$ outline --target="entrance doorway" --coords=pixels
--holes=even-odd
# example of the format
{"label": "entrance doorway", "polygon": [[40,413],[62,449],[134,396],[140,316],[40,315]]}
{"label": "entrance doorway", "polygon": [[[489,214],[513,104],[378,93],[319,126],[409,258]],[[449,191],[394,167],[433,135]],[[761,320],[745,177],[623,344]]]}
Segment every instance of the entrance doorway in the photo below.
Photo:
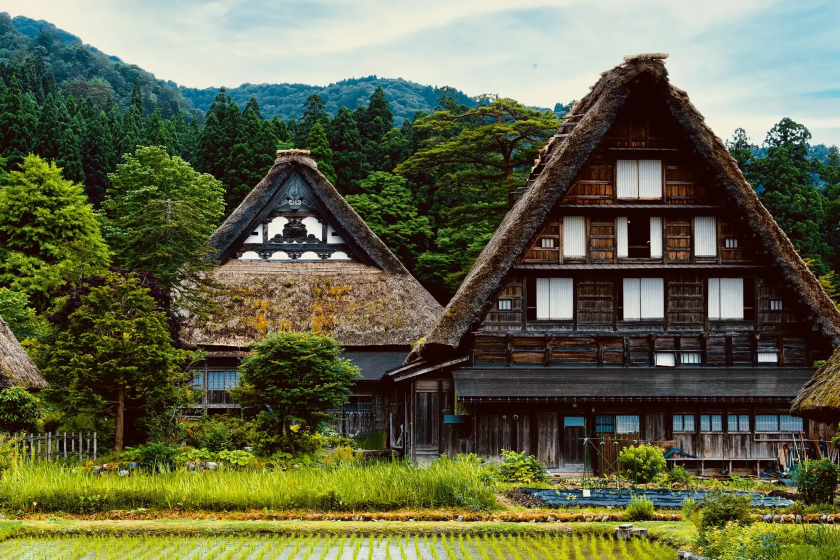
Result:
{"label": "entrance doorway", "polygon": [[568,472],[584,472],[584,438],[586,434],[586,422],[584,416],[565,416],[563,419],[563,462],[564,470]]}

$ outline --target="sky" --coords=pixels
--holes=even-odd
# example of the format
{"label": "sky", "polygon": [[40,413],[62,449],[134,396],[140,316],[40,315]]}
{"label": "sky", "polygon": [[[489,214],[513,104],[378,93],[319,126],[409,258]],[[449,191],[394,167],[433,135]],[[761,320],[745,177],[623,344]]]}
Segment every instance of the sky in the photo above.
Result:
{"label": "sky", "polygon": [[1,0],[0,11],[49,21],[103,51],[139,66],[161,78],[192,87],[234,87],[244,83],[293,82],[323,85],[349,78],[366,76],[397,77],[432,86],[452,85],[470,95],[491,93],[515,99],[528,105],[548,107],[582,97],[603,72],[622,62],[623,55],[665,51],[672,83],[685,90],[719,137],[729,138],[736,127],[744,127],[753,142],[760,145],[771,126],[786,116],[806,125],[813,135],[812,143],[840,144],[840,0],[530,0],[526,2],[478,0],[274,0]]}

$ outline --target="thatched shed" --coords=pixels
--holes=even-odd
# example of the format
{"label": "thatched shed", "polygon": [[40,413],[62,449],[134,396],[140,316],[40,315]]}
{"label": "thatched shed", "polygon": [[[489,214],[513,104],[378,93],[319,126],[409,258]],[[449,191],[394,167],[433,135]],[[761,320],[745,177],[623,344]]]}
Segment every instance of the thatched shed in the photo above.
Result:
{"label": "thatched shed", "polygon": [[14,386],[20,386],[32,390],[37,390],[46,387],[47,383],[39,370],[17,340],[6,322],[0,317],[0,388],[4,389]]}
{"label": "thatched shed", "polygon": [[838,348],[830,358],[816,371],[811,379],[804,385],[791,405],[791,413],[800,416],[806,416],[815,420],[828,423],[840,423],[840,348]]}

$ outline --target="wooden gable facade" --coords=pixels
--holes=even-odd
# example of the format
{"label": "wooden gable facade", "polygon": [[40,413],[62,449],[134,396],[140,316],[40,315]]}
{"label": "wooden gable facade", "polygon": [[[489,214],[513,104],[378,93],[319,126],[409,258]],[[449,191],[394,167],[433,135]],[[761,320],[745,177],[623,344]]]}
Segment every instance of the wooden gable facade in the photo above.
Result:
{"label": "wooden gable facade", "polygon": [[392,373],[403,396],[407,453],[418,456],[469,451],[491,457],[508,448],[533,454],[551,468],[572,472],[610,472],[618,449],[634,442],[669,442],[670,461],[701,472],[757,472],[774,464],[784,447],[802,455],[811,453],[809,443],[827,428],[789,415],[790,402],[814,371],[814,361],[826,359],[840,339],[840,316],[738,171],[722,143],[712,135],[683,92],[670,86],[661,58],[642,55],[603,75],[591,94],[575,107],[535,166],[523,192],[437,324],[404,367]]}

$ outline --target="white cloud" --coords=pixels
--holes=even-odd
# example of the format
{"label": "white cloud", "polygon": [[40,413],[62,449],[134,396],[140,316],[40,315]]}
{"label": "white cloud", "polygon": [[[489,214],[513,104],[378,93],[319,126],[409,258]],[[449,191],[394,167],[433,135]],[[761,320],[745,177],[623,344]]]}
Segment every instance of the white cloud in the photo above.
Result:
{"label": "white cloud", "polygon": [[685,90],[721,136],[728,136],[736,126],[746,126],[753,139],[761,140],[766,130],[785,115],[797,118],[813,129],[815,142],[840,143],[840,133],[832,120],[837,113],[837,99],[808,97],[808,93],[837,87],[836,74],[840,45],[835,45],[840,27],[840,4],[829,1],[802,3],[750,0],[669,1],[665,0],[534,0],[522,5],[500,0],[424,0],[323,0],[319,2],[242,0],[113,2],[106,0],[6,0],[4,9],[13,14],[51,21],[98,48],[155,73],[158,77],[197,87],[267,82],[298,82],[324,84],[349,77],[375,74],[437,85],[452,85],[471,94],[491,92],[509,96],[531,105],[549,106],[583,96],[602,72],[621,62],[622,55],[653,51],[670,52],[668,67],[674,83]]}

